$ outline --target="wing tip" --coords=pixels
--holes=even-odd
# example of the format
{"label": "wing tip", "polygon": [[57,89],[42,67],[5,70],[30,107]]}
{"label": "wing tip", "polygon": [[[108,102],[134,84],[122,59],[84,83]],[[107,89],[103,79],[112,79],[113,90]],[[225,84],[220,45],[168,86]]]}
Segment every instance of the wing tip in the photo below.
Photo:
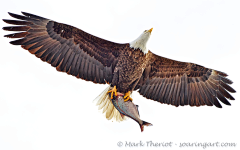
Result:
{"label": "wing tip", "polygon": [[6,24],[8,20],[6,19],[2,19]]}
{"label": "wing tip", "polygon": [[22,45],[22,43],[24,39],[23,37],[22,39],[15,40],[13,41],[8,42],[13,45]]}
{"label": "wing tip", "polygon": [[22,11],[21,12],[22,14],[27,17],[35,19],[45,20],[49,20],[49,19],[36,15]]}
{"label": "wing tip", "polygon": [[214,105],[218,108],[222,108],[222,105],[220,103],[219,105]]}
{"label": "wing tip", "polygon": [[15,43],[15,41],[10,41],[9,43],[13,45],[17,45]]}
{"label": "wing tip", "polygon": [[236,90],[232,88],[232,92],[231,90],[232,93],[236,93]]}
{"label": "wing tip", "polygon": [[10,16],[15,15],[13,13],[9,12],[8,13]]}
{"label": "wing tip", "polygon": [[29,13],[22,11],[21,12],[22,14],[26,16],[28,16]]}

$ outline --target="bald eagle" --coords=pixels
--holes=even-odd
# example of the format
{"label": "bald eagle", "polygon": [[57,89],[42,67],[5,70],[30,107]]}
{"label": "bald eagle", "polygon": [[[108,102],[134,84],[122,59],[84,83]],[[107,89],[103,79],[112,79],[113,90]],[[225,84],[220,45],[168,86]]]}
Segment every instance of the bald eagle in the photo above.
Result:
{"label": "bald eagle", "polygon": [[5,35],[5,37],[12,38],[21,38],[10,43],[14,45],[19,45],[42,60],[50,64],[58,70],[82,79],[96,83],[103,84],[109,84],[109,88],[102,94],[100,104],[106,98],[102,95],[107,95],[111,93],[111,98],[119,92],[124,94],[125,101],[132,100],[131,95],[132,91],[137,91],[146,98],[162,103],[178,106],[190,105],[191,106],[200,106],[204,105],[211,106],[222,107],[219,101],[227,105],[231,105],[227,99],[235,100],[228,92],[234,93],[236,91],[228,85],[233,82],[226,78],[227,74],[223,72],[201,66],[193,63],[183,62],[173,60],[159,56],[151,52],[146,46],[153,29],[146,30],[135,40],[129,43],[120,44],[108,41],[92,35],[72,26],[61,23],[35,15],[26,12],[22,12],[23,16],[11,13],[8,15],[20,20],[11,20],[3,19],[3,21],[9,24],[18,25],[14,26],[3,27],[3,30],[12,31],[23,31],[13,34]]}

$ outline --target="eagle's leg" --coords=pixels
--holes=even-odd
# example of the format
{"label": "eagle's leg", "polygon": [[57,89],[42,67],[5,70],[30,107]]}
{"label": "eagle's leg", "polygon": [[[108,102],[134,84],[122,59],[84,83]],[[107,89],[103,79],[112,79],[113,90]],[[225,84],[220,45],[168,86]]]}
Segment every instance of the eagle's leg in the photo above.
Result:
{"label": "eagle's leg", "polygon": [[115,85],[113,88],[113,89],[108,91],[107,93],[111,93],[111,99],[113,99],[113,95],[114,93],[116,97],[117,95],[117,90]]}
{"label": "eagle's leg", "polygon": [[130,97],[131,91],[127,91],[129,92],[125,93],[124,100],[125,102],[129,100],[133,101],[131,100],[134,100]]}

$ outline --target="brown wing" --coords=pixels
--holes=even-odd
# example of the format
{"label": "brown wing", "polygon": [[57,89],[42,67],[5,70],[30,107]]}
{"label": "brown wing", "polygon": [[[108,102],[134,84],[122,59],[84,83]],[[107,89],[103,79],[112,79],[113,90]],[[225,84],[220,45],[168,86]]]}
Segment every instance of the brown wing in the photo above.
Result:
{"label": "brown wing", "polygon": [[12,26],[2,28],[8,31],[24,31],[22,32],[6,35],[4,37],[15,38],[21,38],[21,39],[9,42],[14,45],[22,45],[22,47],[42,60],[47,62],[56,67],[58,71],[62,71],[77,77],[80,78],[97,83],[103,83],[103,84],[107,82],[111,83],[113,71],[115,66],[117,62],[117,58],[119,54],[128,44],[119,44],[104,40],[100,38],[91,35],[83,31],[72,26],[60,23],[41,17],[28,13],[22,12],[24,16],[18,15],[9,12],[10,16],[21,20],[8,20],[4,19],[3,21],[7,23],[21,26]]}
{"label": "brown wing", "polygon": [[227,74],[222,72],[207,68],[196,64],[176,61],[159,56],[154,54],[150,52],[151,59],[149,64],[145,70],[136,88],[134,89],[139,89],[139,93],[145,97],[159,102],[173,105],[177,106],[181,105],[182,106],[186,105],[195,106],[207,105],[210,106],[214,105],[220,108],[222,107],[218,100],[222,102],[227,105],[231,105],[230,104],[227,99],[234,100],[234,99],[228,92],[234,93],[236,91],[227,84],[232,84],[232,81],[226,78]]}

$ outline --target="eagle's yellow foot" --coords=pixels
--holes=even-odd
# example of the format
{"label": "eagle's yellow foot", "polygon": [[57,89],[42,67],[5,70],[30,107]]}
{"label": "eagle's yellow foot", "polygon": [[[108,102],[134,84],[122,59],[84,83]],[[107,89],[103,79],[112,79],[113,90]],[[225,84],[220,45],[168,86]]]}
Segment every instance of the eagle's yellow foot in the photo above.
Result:
{"label": "eagle's yellow foot", "polygon": [[130,96],[131,92],[129,90],[126,94],[125,92],[124,100],[125,102],[129,100],[133,101],[131,100],[133,100]]}
{"label": "eagle's yellow foot", "polygon": [[106,93],[111,93],[111,99],[113,99],[113,95],[114,93],[116,97],[117,95],[117,90],[115,85],[112,90],[111,90]]}

